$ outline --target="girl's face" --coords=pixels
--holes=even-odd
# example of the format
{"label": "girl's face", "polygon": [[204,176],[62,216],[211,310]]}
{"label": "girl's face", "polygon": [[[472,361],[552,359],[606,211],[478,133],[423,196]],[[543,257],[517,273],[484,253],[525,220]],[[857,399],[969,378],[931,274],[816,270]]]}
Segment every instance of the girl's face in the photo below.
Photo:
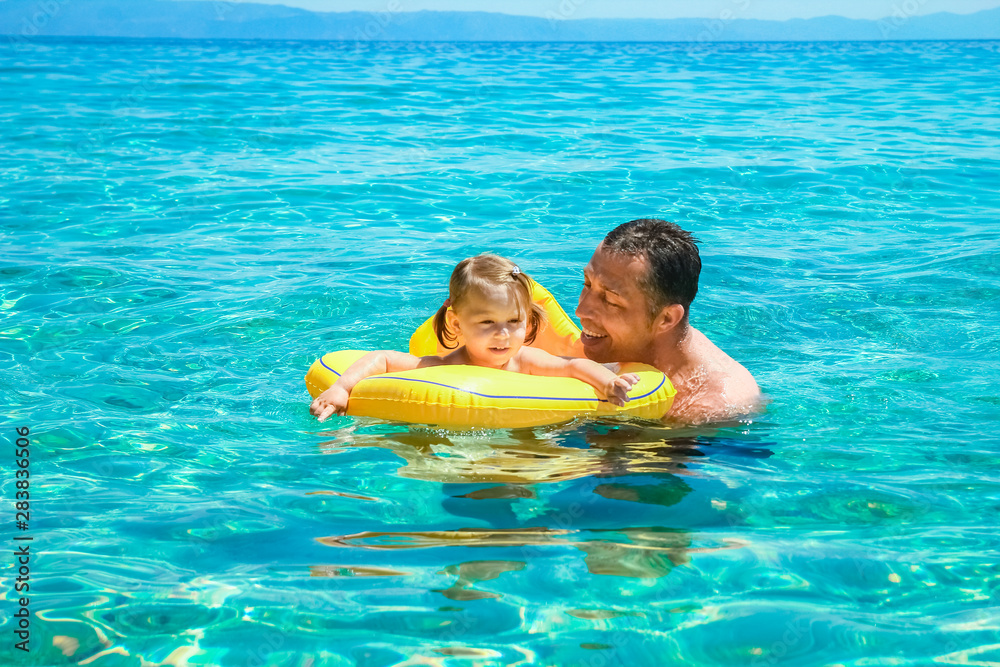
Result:
{"label": "girl's face", "polygon": [[511,290],[503,287],[491,288],[484,291],[474,288],[458,310],[454,309],[448,312],[449,326],[463,337],[468,356],[473,365],[503,369],[523,344],[526,336],[526,310],[519,305]]}

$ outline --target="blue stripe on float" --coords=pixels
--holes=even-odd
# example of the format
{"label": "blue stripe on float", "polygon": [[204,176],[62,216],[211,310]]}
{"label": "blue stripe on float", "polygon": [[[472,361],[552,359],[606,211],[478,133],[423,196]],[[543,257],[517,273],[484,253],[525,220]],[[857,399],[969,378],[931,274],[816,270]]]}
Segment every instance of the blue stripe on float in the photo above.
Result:
{"label": "blue stripe on float", "polygon": [[394,380],[427,384],[447,388],[480,397],[492,399],[520,399],[544,401],[583,401],[594,400],[605,402],[604,399],[591,398],[585,397],[551,397],[527,396],[492,395],[475,392],[462,388],[431,381],[414,378],[409,378],[394,376],[382,375],[380,376],[371,376],[387,380]]}
{"label": "blue stripe on float", "polygon": [[342,375],[334,369],[325,364],[325,362],[322,357],[319,360],[322,366],[330,371],[339,377]]}
{"label": "blue stripe on float", "polygon": [[[605,399],[571,398],[523,396],[510,396],[492,395],[473,392],[463,388],[420,379],[381,375],[383,376],[370,376],[373,377],[380,377],[383,379],[422,383],[442,387],[485,398],[496,399],[512,399],[564,401],[596,400],[600,402],[609,402]],[[661,373],[661,381],[655,388],[645,394],[638,396],[630,397],[630,401],[642,399],[647,397],[657,392],[664,384],[666,378]],[[329,370],[339,377],[342,375],[326,364],[321,357],[320,361],[321,365]]]}

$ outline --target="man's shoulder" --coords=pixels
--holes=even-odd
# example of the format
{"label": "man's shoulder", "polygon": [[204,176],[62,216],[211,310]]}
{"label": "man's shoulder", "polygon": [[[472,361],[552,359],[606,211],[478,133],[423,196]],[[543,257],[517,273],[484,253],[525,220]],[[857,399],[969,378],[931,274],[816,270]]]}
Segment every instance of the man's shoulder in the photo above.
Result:
{"label": "man's shoulder", "polygon": [[751,387],[744,383],[738,383],[734,386],[725,381],[717,383],[713,382],[704,383],[698,390],[685,392],[683,386],[675,398],[673,406],[667,416],[668,421],[681,422],[688,424],[702,424],[732,420],[759,412],[762,407],[762,396],[755,383]]}
{"label": "man's shoulder", "polygon": [[728,362],[720,371],[714,381],[719,392],[737,402],[745,402],[758,398],[761,392],[755,379],[747,369],[727,355]]}
{"label": "man's shoulder", "polygon": [[760,396],[760,389],[752,374],[742,365],[701,334],[706,344],[705,349],[706,358],[702,361],[708,370],[707,380],[715,394],[726,397],[734,403],[744,403],[755,400]]}
{"label": "man's shoulder", "polygon": [[751,373],[743,366],[723,351],[697,330],[691,330],[697,338],[692,350],[694,354],[690,358],[690,371],[678,386],[678,395],[669,416],[671,420],[682,420],[688,423],[704,423],[731,419],[758,411],[761,404],[761,392]]}
{"label": "man's shoulder", "polygon": [[754,382],[753,389],[742,383],[733,390],[727,388],[727,383],[707,383],[698,390],[686,392],[681,387],[669,412],[665,417],[665,421],[695,425],[734,420],[760,412],[763,406],[762,395]]}

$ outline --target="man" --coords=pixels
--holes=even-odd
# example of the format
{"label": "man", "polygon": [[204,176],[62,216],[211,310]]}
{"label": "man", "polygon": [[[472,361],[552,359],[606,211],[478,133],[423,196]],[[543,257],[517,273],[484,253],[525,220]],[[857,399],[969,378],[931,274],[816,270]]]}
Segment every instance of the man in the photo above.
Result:
{"label": "man", "polygon": [[695,238],[676,225],[659,219],[639,219],[622,225],[611,231],[599,245],[583,272],[585,277],[576,312],[583,331],[581,340],[586,357],[602,363],[636,361],[655,366],[670,378],[677,391],[674,402],[665,419],[672,422],[699,424],[732,419],[757,410],[761,400],[760,390],[750,373],[688,323],[689,307],[697,292],[701,263]]}

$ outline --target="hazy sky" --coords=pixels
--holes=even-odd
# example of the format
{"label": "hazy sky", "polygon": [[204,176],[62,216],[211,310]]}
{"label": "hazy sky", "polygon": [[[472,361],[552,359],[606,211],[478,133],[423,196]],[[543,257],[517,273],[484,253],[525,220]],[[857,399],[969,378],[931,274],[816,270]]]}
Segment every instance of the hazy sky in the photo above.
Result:
{"label": "hazy sky", "polygon": [[546,17],[577,18],[613,17],[636,18],[676,18],[680,17],[773,19],[806,18],[829,15],[837,15],[855,18],[877,19],[898,13],[907,16],[922,15],[940,12],[967,13],[1000,7],[1000,0],[490,0],[250,0],[256,2],[294,6],[317,11],[346,11],[357,10],[373,12],[435,10],[477,10]]}

